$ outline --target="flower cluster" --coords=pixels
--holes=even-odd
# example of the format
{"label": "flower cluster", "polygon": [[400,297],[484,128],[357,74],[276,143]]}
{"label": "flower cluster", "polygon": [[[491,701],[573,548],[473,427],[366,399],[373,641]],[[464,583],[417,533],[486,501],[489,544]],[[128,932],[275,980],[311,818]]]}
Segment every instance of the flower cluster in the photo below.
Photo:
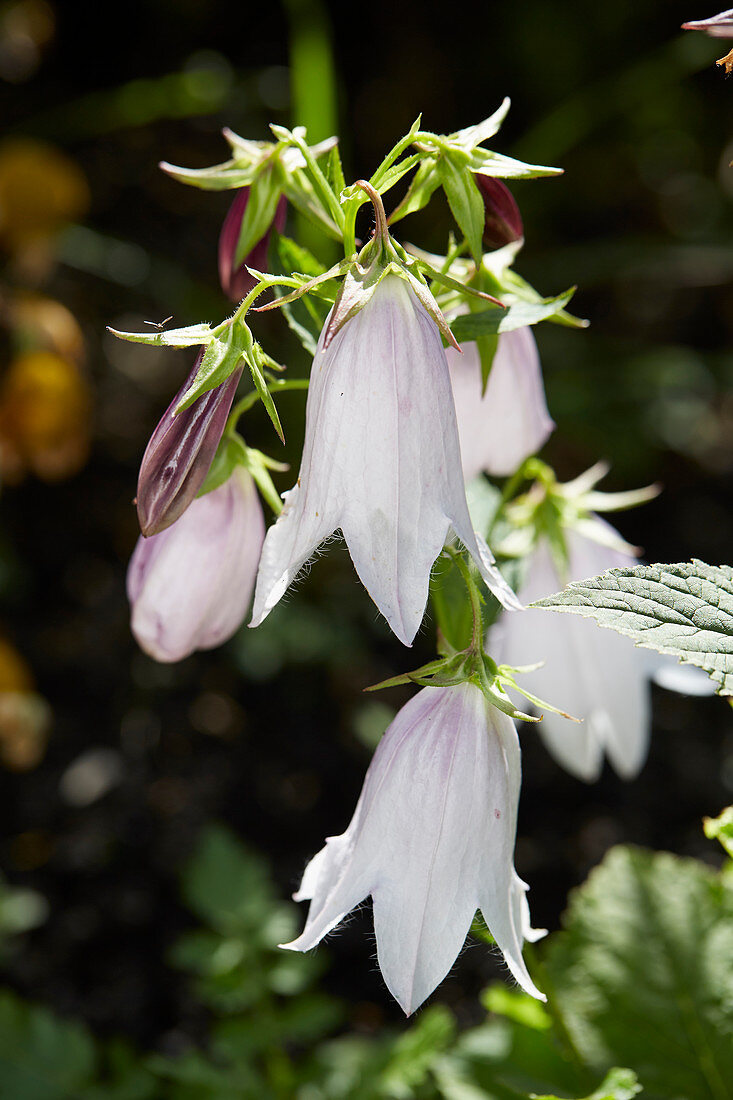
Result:
{"label": "flower cluster", "polygon": [[[215,168],[191,171],[163,165],[172,176],[198,187],[237,190],[218,243],[222,291],[239,305],[226,321],[150,334],[118,334],[130,340],[200,348],[188,378],[153,433],[140,469],[137,504],[142,534],[130,564],[128,583],[133,632],[144,650],[159,661],[175,661],[226,641],[243,623],[254,592],[250,627],[261,625],[323,542],[340,530],[362,585],[396,637],[409,647],[422,625],[431,590],[438,629],[438,658],[381,686],[412,681],[422,687],[389,726],[373,758],[351,823],[310,861],[296,898],[311,901],[305,929],[287,948],[309,950],[367,896],[372,896],[378,956],[387,987],[409,1015],[446,976],[479,909],[516,981],[532,996],[543,997],[522,959],[523,940],[537,938],[513,857],[521,776],[520,751],[514,719],[532,720],[509,697],[515,689],[548,714],[541,734],[561,763],[585,780],[597,776],[605,750],[621,775],[631,776],[642,764],[648,735],[645,688],[633,647],[585,622],[561,622],[521,603],[623,559],[628,549],[595,514],[605,502],[587,477],[562,487],[534,456],[553,432],[532,325],[547,319],[582,326],[566,309],[571,293],[544,299],[512,269],[525,235],[520,211],[503,178],[554,174],[554,169],[524,164],[483,148],[506,114],[507,102],[488,120],[451,135],[435,135],[415,124],[369,179],[346,188],[335,139],[309,148],[304,131],[272,127],[275,143],[251,142],[226,131],[233,158]],[[259,400],[283,438],[274,398],[280,390],[308,386],[304,444],[298,477],[280,500],[268,473],[282,466],[246,445],[238,427],[241,416]],[[426,204],[439,187],[444,191],[460,232],[443,258],[400,245],[388,227]],[[258,310],[282,308],[312,357],[309,383],[287,377],[255,340],[248,323]],[[284,235],[289,203],[343,244],[344,259],[328,270]],[[466,484],[485,475],[507,479],[490,516],[470,512]],[[547,660],[534,674],[537,688],[587,721],[577,725],[516,683],[519,666]],[[357,253],[356,214],[366,200],[373,204],[376,230]],[[504,610],[490,634],[506,661],[498,667],[485,650],[486,606]],[[382,196],[412,171],[407,194],[387,219]],[[517,596],[493,554],[526,570]],[[458,582],[448,597],[436,589],[436,577],[449,571]],[[258,490],[277,515],[267,532]],[[292,275],[267,275],[271,256]],[[242,378],[250,375],[254,387],[234,402]],[[256,308],[257,297],[274,287],[276,297]],[[620,694],[613,676],[623,676],[629,687]]]}

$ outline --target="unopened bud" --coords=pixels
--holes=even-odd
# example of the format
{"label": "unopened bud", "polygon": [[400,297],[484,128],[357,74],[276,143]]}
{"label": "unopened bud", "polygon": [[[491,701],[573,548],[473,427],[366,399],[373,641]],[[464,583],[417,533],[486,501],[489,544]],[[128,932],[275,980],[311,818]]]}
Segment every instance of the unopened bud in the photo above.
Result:
{"label": "unopened bud", "polygon": [[240,302],[255,285],[255,280],[247,271],[248,266],[260,271],[266,271],[271,230],[273,225],[279,233],[284,228],[287,204],[284,196],[279,199],[274,218],[269,229],[238,266],[235,262],[237,246],[250,192],[247,186],[238,191],[223,224],[219,240],[218,260],[220,283],[223,291],[232,301]]}
{"label": "unopened bud", "polygon": [[152,434],[141,463],[137,493],[137,510],[142,534],[147,537],[165,530],[179,518],[195,498],[210,468],[225,426],[242,371],[238,369],[217,387],[203,394],[188,408],[175,415],[175,409],[197,373],[204,353],[202,348],[186,381],[171,403]]}
{"label": "unopened bud", "polygon": [[483,235],[484,243],[491,248],[498,248],[520,239],[524,236],[523,222],[517,203],[506,185],[501,180],[478,173],[475,176],[484,202],[485,212],[485,223]]}

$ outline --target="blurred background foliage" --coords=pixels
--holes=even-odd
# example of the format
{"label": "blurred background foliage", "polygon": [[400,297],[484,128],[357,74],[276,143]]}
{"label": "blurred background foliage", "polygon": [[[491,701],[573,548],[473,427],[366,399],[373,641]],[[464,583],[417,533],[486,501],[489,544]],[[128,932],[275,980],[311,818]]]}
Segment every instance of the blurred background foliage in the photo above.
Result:
{"label": "blurred background foliage", "polygon": [[[177,324],[220,319],[230,308],[216,286],[216,242],[231,196],[185,189],[157,170],[160,159],[197,168],[224,159],[221,127],[265,139],[268,122],[306,122],[313,140],[339,131],[351,177],[367,176],[421,110],[428,128],[446,133],[487,116],[508,93],[514,104],[495,146],[502,152],[565,168],[562,178],[516,183],[528,240],[516,267],[545,295],[579,284],[572,309],[592,322],[584,333],[545,324],[537,333],[556,432],[545,453],[564,479],[605,457],[613,464],[608,489],[662,481],[664,494],[617,524],[651,561],[731,561],[730,473],[733,462],[733,134],[730,85],[714,65],[721,43],[677,29],[683,21],[713,14],[678,2],[623,0],[591,9],[580,1],[466,4],[454,11],[434,2],[372,3],[369,12],[299,0],[259,7],[222,0],[131,0],[109,25],[110,9],[68,0],[8,0],[0,5],[0,426],[0,868],[21,898],[23,936],[5,956],[4,1041],[57,1024],[34,1023],[18,994],[87,1024],[104,1038],[123,1034],[165,1059],[186,1054],[175,1073],[198,1073],[193,1045],[220,1016],[222,1051],[243,1019],[269,1020],[260,997],[309,990],[309,1012],[288,1022],[295,1045],[341,1031],[352,1044],[354,1065],[401,1021],[375,970],[370,919],[362,912],[312,960],[247,956],[248,944],[191,871],[180,902],[176,878],[212,818],[225,821],[275,876],[251,926],[272,947],[270,928],[299,919],[276,901],[293,890],[306,859],[349,821],[372,747],[406,694],[399,690],[366,700],[361,688],[433,655],[427,626],[409,657],[377,619],[341,548],[316,563],[307,582],[255,632],[244,629],[224,649],[160,667],[137,651],[128,630],[123,574],[138,532],[132,498],[145,441],[190,367],[189,353],[117,343],[104,328],[133,329],[173,314]],[[534,923],[556,929],[568,894],[615,843],[627,842],[717,861],[698,823],[731,799],[733,758],[729,710],[717,699],[690,699],[654,689],[655,725],[649,764],[631,785],[608,773],[588,788],[557,769],[530,730],[523,731],[524,773],[516,867],[531,884]],[[417,1028],[484,1027],[478,992],[501,971],[485,947],[464,954]],[[400,226],[403,237],[440,251],[450,227],[448,209],[438,200]],[[279,317],[259,320],[255,335],[295,374],[307,373],[307,360]],[[290,465],[298,463],[303,394],[280,396]],[[255,409],[244,425],[249,443],[283,457],[265,414]],[[140,1081],[99,1094],[72,1085],[57,1095],[145,1096],[149,1083]],[[57,1043],[89,1067],[88,1038],[77,1031]],[[109,1047],[105,1073],[124,1078],[125,1048]],[[225,1098],[226,1088],[197,1091],[181,1080],[172,1096]],[[273,1030],[251,1064],[266,1062],[285,1039]],[[255,898],[269,871],[251,871]],[[196,977],[193,985],[166,966],[166,959]],[[400,1082],[383,1095],[413,1095]],[[210,930],[193,931],[190,909]],[[79,1078],[91,1091],[96,1069]]]}

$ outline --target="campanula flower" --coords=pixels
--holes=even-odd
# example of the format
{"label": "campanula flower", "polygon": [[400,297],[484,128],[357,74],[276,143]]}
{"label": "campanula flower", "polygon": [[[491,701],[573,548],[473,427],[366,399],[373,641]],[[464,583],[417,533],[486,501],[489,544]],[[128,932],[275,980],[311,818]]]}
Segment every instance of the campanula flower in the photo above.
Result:
{"label": "campanula flower", "polygon": [[449,371],[438,328],[414,292],[398,275],[385,275],[364,306],[325,344],[323,332],[314,358],[307,402],[305,442],[298,481],[286,496],[282,514],[267,535],[260,564],[251,626],[258,625],[277,603],[304,564],[327,537],[340,527],[360,579],[398,638],[410,646],[421,623],[426,605],[431,568],[452,528],[473,557],[486,583],[506,607],[521,606],[497,569],[486,543],[475,533],[468,514]]}
{"label": "campanula flower", "polygon": [[[589,783],[599,777],[605,753],[619,776],[632,779],[640,770],[647,755],[650,729],[649,679],[654,659],[635,647],[631,640],[578,615],[555,614],[530,608],[516,615],[504,616],[490,636],[489,646],[508,664],[518,666],[544,661],[544,666],[526,675],[527,687],[536,695],[557,701],[566,711],[583,720],[576,724],[552,713],[546,713],[537,728],[549,751],[566,770]],[[565,583],[592,577],[612,568],[637,564],[633,557],[569,529],[565,533],[569,562],[566,578],[560,576],[546,540],[540,541],[531,555],[526,579],[520,593],[527,603],[561,590]],[[595,516],[593,522],[606,542],[621,538],[606,522]]]}
{"label": "campanula flower", "polygon": [[537,346],[530,326],[500,334],[486,389],[482,394],[481,364],[477,345],[472,342],[463,345],[463,355],[448,347],[447,352],[456,411],[464,476],[467,482],[483,471],[495,476],[510,476],[525,459],[540,450],[555,427],[547,409]]}
{"label": "campanula flower", "polygon": [[203,394],[190,406],[176,415],[175,410],[197,375],[204,352],[202,348],[187,379],[171,403],[152,434],[143,457],[139,473],[136,502],[141,531],[146,536],[160,533],[176,521],[190,505],[203,485],[223,433],[242,372],[240,367],[217,387]]}
{"label": "campanula flower", "polygon": [[452,687],[425,687],[403,707],[385,733],[369,767],[355,813],[344,835],[327,838],[326,845],[308,864],[295,900],[311,900],[304,932],[286,948],[304,951],[311,949],[355,907],[371,894],[379,965],[390,992],[409,1016],[446,976],[462,947],[477,909],[481,912],[513,976],[529,994],[544,1000],[527,971],[522,956],[523,939],[535,939],[544,933],[530,929],[525,884],[516,876],[513,860],[521,770],[519,742],[512,720],[487,702],[479,687],[467,682]]}
{"label": "campanula flower", "polygon": [[180,518],[166,530],[149,538],[140,537],[130,562],[127,580],[132,630],[142,649],[159,662],[180,661],[195,650],[212,648],[226,641],[242,623],[250,601],[264,535],[264,517],[253,479],[243,467],[238,466],[221,486],[194,501]]}

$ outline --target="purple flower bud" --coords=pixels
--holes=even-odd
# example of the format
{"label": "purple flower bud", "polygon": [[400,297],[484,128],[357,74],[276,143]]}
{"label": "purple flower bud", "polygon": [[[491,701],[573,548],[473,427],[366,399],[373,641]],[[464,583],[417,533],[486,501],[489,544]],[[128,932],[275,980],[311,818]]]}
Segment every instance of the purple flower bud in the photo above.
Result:
{"label": "purple flower bud", "polygon": [[219,386],[201,395],[189,408],[174,416],[174,410],[198,372],[204,352],[202,348],[189,375],[152,434],[143,457],[138,478],[137,509],[142,534],[147,537],[160,533],[172,524],[184,513],[196,496],[209,470],[223,432],[242,371],[238,369]]}
{"label": "purple flower bud", "polygon": [[485,212],[485,224],[483,238],[486,245],[492,248],[498,248],[524,237],[523,222],[516,202],[508,188],[501,180],[478,173],[474,175],[484,202]]}
{"label": "purple flower bud", "polygon": [[[239,302],[255,286],[255,281],[245,268],[249,267],[266,272],[271,227],[249,253],[239,266],[235,266],[235,258],[242,222],[248,202],[250,189],[244,186],[237,193],[223,224],[219,240],[218,260],[220,283],[223,291],[233,302]],[[285,197],[280,196],[272,225],[281,233],[284,228],[287,204]]]}
{"label": "purple flower bud", "polygon": [[141,648],[159,662],[174,662],[184,658],[196,650],[212,648],[225,642],[242,623],[251,598],[265,530],[262,507],[251,475],[240,465],[224,484],[194,501],[182,517],[170,528],[148,539],[139,538],[130,562],[127,578],[127,591],[131,606],[131,628]]}

